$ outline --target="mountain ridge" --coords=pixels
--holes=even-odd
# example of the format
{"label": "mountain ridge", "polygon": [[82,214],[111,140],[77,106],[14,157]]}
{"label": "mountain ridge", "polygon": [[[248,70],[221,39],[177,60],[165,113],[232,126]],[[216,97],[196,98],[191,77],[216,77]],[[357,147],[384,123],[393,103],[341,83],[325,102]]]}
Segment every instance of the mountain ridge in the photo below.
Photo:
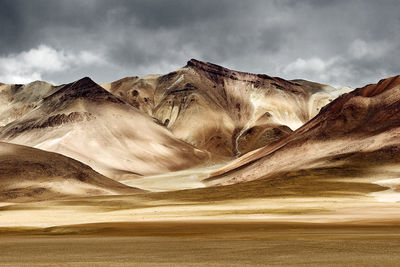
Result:
{"label": "mountain ridge", "polygon": [[[236,157],[286,136],[292,131],[314,116],[319,109],[334,98],[332,87],[312,82],[302,83],[287,81],[278,77],[273,77],[263,74],[255,74],[231,70],[215,64],[192,59],[184,67],[164,75],[153,75],[140,78],[136,77],[124,78],[111,83],[101,84],[104,88],[133,106],[153,117],[172,132],[178,138],[210,153],[227,157]],[[186,125],[192,125],[193,121],[200,122],[190,129]],[[280,111],[279,102],[283,103],[284,111]],[[209,119],[205,118],[203,114],[208,114]]]}
{"label": "mountain ridge", "polygon": [[[321,109],[319,114],[286,138],[269,147],[268,146],[252,152],[236,160],[212,174],[213,178],[208,179],[214,183],[219,180],[229,183],[229,179],[241,181],[253,180],[264,176],[273,175],[273,169],[277,170],[278,166],[289,171],[290,168],[283,167],[279,161],[288,163],[297,158],[297,163],[293,163],[294,169],[308,166],[310,161],[328,156],[337,157],[344,153],[354,153],[366,150],[376,151],[379,155],[387,146],[400,147],[399,139],[400,133],[400,83],[397,75],[380,81],[376,84],[368,85],[341,96]],[[246,173],[251,173],[250,169],[255,168],[256,164],[261,171],[257,174],[249,175],[245,179]],[[392,150],[386,150],[395,161],[400,159]],[[288,157],[290,153],[303,155],[302,158],[294,157],[290,161]],[[277,166],[268,171],[262,164],[268,166],[270,162]],[[235,178],[235,169],[238,169],[238,177]],[[226,172],[228,179],[222,178]],[[322,147],[318,148],[319,143]],[[380,160],[376,157],[375,161]]]}

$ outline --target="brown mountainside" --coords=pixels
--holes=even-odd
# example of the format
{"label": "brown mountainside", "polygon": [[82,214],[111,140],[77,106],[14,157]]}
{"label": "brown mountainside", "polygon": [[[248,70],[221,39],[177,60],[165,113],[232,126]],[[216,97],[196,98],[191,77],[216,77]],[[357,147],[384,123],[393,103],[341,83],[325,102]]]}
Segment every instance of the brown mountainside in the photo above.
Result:
{"label": "brown mountainside", "polygon": [[[341,169],[343,173],[352,168],[358,168],[364,172],[369,169],[371,175],[380,168],[391,166],[397,166],[400,162],[400,79],[398,75],[353,91],[340,97],[322,109],[320,113],[309,122],[289,136],[271,146],[267,146],[239,158],[213,174],[214,178],[208,179],[211,184],[219,183],[226,184],[241,182],[274,176],[279,173],[285,173],[303,169],[335,167]],[[399,167],[393,167],[399,172]]]}
{"label": "brown mountainside", "polygon": [[227,156],[238,156],[260,147],[267,145],[289,135],[293,131],[311,119],[319,110],[323,106],[336,97],[334,89],[329,86],[300,80],[296,81],[288,81],[283,79],[262,74],[254,74],[230,70],[221,66],[192,59],[182,68],[165,75],[150,75],[142,78],[136,77],[125,78],[108,84],[102,84],[106,89],[133,106],[155,118],[173,132],[175,136],[197,147],[218,155]]}
{"label": "brown mountainside", "polygon": [[96,172],[89,167],[73,159],[57,154],[23,146],[0,142],[0,201],[19,202],[55,199],[70,197],[81,197],[103,195],[133,194],[141,191],[127,186],[126,186],[108,178]]}

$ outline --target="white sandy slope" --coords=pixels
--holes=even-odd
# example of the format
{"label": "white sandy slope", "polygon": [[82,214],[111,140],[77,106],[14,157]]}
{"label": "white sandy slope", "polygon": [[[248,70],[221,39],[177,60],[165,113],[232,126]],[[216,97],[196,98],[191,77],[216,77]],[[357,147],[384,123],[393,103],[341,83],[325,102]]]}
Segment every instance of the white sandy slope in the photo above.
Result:
{"label": "white sandy slope", "polygon": [[[106,176],[119,179],[127,175],[132,176],[155,174],[183,169],[205,162],[208,158],[207,154],[177,139],[165,128],[155,123],[151,117],[140,112],[133,107],[121,101],[117,101],[116,98],[89,79],[85,78],[67,86],[44,100],[33,110],[11,123],[0,129],[1,138],[5,141],[29,146],[63,154],[83,162]],[[59,119],[55,116],[67,116],[71,114],[77,114],[77,119],[66,120],[65,118]]]}
{"label": "white sandy slope", "polygon": [[155,175],[151,175],[138,178],[128,178],[120,180],[120,182],[130,186],[153,192],[159,192],[181,190],[198,188],[202,188],[206,187],[206,184],[202,182],[205,179],[209,178],[212,171],[216,170],[225,164],[217,164],[205,167],[195,168],[191,168],[186,170],[166,173]]}
{"label": "white sandy slope", "polygon": [[400,186],[400,178],[396,178],[394,179],[387,179],[381,180],[374,182],[374,183],[384,187],[387,187],[389,189],[372,193],[369,195],[375,197],[378,201],[383,202],[396,202],[400,201],[400,190],[399,192]]}

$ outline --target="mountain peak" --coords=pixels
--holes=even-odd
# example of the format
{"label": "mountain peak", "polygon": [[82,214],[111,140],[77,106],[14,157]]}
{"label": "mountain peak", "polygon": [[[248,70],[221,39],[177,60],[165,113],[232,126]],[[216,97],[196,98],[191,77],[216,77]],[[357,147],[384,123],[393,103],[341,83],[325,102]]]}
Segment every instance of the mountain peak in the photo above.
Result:
{"label": "mountain peak", "polygon": [[91,78],[86,76],[87,77],[84,77],[72,83],[74,85],[96,85],[98,84],[94,82]]}
{"label": "mountain peak", "polygon": [[228,72],[232,70],[226,68],[219,65],[208,62],[206,62],[194,59],[190,59],[187,63],[187,65],[185,66],[190,67],[199,68],[203,70],[214,70],[222,72]]}
{"label": "mountain peak", "polygon": [[95,82],[89,77],[84,77],[69,84],[64,85],[64,86],[53,94],[45,99],[54,98],[58,98],[65,100],[69,100],[73,99],[82,98],[89,100],[97,101],[101,99],[113,102],[124,102],[115,96],[107,91],[102,87]]}

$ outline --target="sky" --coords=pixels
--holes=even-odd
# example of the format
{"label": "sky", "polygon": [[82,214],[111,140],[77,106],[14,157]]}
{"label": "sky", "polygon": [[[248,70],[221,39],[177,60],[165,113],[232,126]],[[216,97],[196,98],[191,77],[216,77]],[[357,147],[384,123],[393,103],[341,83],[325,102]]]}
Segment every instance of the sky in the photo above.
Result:
{"label": "sky", "polygon": [[43,80],[58,84],[70,82],[88,76],[98,83],[112,81],[128,76],[143,76],[147,74],[167,73],[184,66],[192,58],[213,63],[237,70],[271,75],[289,79],[305,79],[335,86],[347,86],[357,87],[376,82],[383,78],[400,74],[400,0],[273,0],[269,1],[253,0],[112,0],[0,0],[0,83],[26,83],[36,80]]}

